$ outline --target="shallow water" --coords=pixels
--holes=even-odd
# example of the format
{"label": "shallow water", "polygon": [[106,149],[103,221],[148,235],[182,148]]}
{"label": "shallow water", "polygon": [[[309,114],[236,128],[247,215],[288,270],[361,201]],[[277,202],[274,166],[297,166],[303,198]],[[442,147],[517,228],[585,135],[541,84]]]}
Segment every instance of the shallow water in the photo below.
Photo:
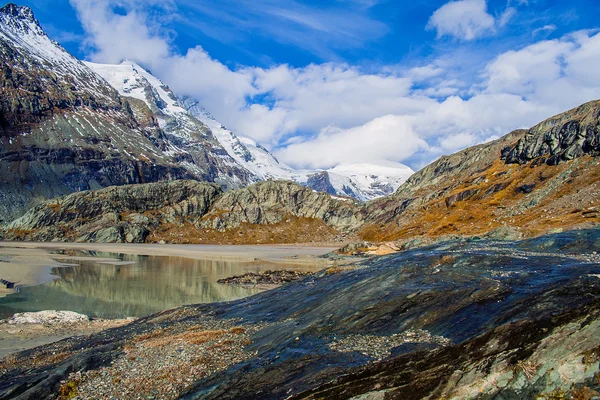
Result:
{"label": "shallow water", "polygon": [[[250,272],[281,269],[319,270],[319,266],[278,263],[259,261],[250,262],[203,260],[180,257],[124,255],[94,252],[77,254],[73,259],[64,259],[60,261],[71,266],[51,269],[55,280],[42,285],[21,288],[19,292],[0,298],[0,318],[7,318],[18,312],[40,311],[49,309],[74,311],[95,317],[110,318],[119,318],[131,316],[139,317],[186,304],[207,303],[240,299],[260,292],[261,290],[251,287],[230,286],[217,283],[218,279]],[[95,256],[87,260],[78,256],[82,255]],[[115,261],[107,261],[106,257]]]}

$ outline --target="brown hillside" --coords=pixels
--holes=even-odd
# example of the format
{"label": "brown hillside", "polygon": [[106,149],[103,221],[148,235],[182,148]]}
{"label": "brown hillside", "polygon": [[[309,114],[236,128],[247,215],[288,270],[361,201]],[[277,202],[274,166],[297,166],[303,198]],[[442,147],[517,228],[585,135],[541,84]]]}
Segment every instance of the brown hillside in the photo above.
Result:
{"label": "brown hillside", "polygon": [[365,240],[376,241],[404,240],[422,236],[434,238],[449,235],[535,236],[553,231],[597,224],[600,220],[600,161],[597,157],[600,131],[600,102],[594,101],[547,120],[526,131],[516,131],[494,142],[467,149],[450,156],[443,157],[417,173],[391,197],[371,202],[367,208],[367,223],[359,230],[359,236]]}

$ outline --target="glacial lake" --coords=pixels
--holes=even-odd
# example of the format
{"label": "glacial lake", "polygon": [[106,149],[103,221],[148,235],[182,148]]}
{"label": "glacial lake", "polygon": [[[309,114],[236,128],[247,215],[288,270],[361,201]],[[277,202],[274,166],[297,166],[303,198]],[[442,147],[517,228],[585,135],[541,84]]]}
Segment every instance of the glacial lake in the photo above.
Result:
{"label": "glacial lake", "polygon": [[0,319],[9,317],[18,312],[31,312],[43,310],[68,310],[100,318],[140,317],[182,305],[233,300],[253,295],[263,291],[256,288],[236,286],[216,283],[219,279],[251,272],[282,269],[310,271],[317,271],[325,267],[321,262],[297,264],[267,261],[232,261],[200,259],[172,256],[138,255],[92,252],[71,252],[73,259],[66,257],[60,259],[61,267],[48,267],[51,281],[40,285],[21,287],[19,291],[0,298]]}

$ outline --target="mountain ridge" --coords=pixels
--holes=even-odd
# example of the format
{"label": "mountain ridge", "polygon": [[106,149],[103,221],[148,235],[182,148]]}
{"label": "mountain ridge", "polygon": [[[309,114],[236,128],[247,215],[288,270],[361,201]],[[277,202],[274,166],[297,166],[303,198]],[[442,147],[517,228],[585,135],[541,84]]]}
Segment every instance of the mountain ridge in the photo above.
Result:
{"label": "mountain ridge", "polygon": [[[415,174],[392,195],[362,203],[352,199],[315,191],[288,181],[260,182],[216,196],[205,215],[187,220],[161,222],[161,210],[149,210],[153,219],[142,227],[149,232],[148,240],[193,243],[257,243],[305,240],[363,240],[373,242],[397,242],[392,248],[404,248],[452,238],[484,236],[499,239],[515,239],[542,235],[564,229],[591,227],[600,223],[600,161],[596,155],[595,139],[600,131],[600,101],[593,101],[546,120],[529,130],[514,131],[495,141],[475,146],[441,158]],[[45,221],[62,200],[57,198],[29,211],[22,221],[16,220],[4,236],[9,239],[44,240],[74,240],[76,236],[44,232],[43,226],[23,224],[23,221]],[[553,137],[563,143],[562,147],[547,147],[548,153],[523,164],[509,162],[504,156],[515,151],[529,152],[523,141],[538,149],[538,140],[531,139],[531,135],[538,138]],[[547,163],[551,154],[563,154],[565,149],[572,149],[574,142],[581,149],[573,159]],[[81,224],[58,220],[55,228],[67,232],[90,229]],[[574,132],[589,138],[589,142],[560,139],[573,137]],[[314,231],[312,237],[303,231],[310,226]],[[111,228],[108,222],[97,229]]]}
{"label": "mountain ridge", "polygon": [[[188,113],[208,128],[219,143],[238,164],[255,176],[249,180],[254,182],[262,180],[291,180],[314,189],[326,191],[330,194],[348,196],[364,201],[390,194],[415,171],[402,164],[389,162],[385,165],[362,163],[346,163],[327,170],[294,169],[278,160],[270,151],[250,138],[236,135],[217,120],[196,101],[190,98],[179,98],[161,81],[141,66],[127,59],[120,64],[101,64],[86,62],[88,66],[94,70],[107,81],[123,96],[132,96],[147,103],[154,110],[158,110],[166,118]],[[145,81],[146,85],[139,83],[137,87],[133,87],[131,82]],[[165,105],[165,107],[156,106],[158,102]]]}

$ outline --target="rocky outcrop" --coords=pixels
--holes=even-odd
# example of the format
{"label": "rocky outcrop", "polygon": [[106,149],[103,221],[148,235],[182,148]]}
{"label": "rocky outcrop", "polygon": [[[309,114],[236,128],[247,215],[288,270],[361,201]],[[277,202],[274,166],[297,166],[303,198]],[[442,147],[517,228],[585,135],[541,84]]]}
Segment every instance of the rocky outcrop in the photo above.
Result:
{"label": "rocky outcrop", "polygon": [[3,235],[5,239],[16,240],[143,243],[147,241],[189,243],[285,243],[333,240],[336,235],[351,233],[361,226],[361,204],[351,199],[333,197],[325,193],[320,193],[291,182],[264,182],[255,184],[243,189],[223,193],[218,185],[184,180],[134,185],[127,185],[77,193],[44,202],[7,226]]}
{"label": "rocky outcrop", "polygon": [[7,236],[11,238],[43,241],[70,240],[89,242],[116,242],[143,243],[153,229],[162,223],[174,221],[181,217],[200,218],[207,212],[211,204],[222,192],[217,185],[192,181],[173,181],[147,184],[111,187],[95,191],[76,193],[40,204],[8,226]]}
{"label": "rocky outcrop", "polygon": [[519,140],[515,146],[505,148],[502,153],[502,157],[508,163],[524,164],[536,159],[541,163],[545,162],[549,165],[554,165],[580,157],[586,154],[593,156],[600,156],[600,101],[592,101],[577,108],[551,118],[537,125],[529,130],[524,137]]}
{"label": "rocky outcrop", "polygon": [[258,273],[247,273],[243,275],[235,276],[217,280],[219,284],[247,286],[260,286],[267,287],[280,286],[306,277],[313,274],[309,272],[289,270],[281,270],[273,271],[268,270]]}
{"label": "rocky outcrop", "polygon": [[307,176],[307,180],[304,186],[308,187],[312,189],[320,192],[324,192],[335,195],[338,193],[331,184],[328,172],[323,170],[322,172],[318,172]]}
{"label": "rocky outcrop", "polygon": [[10,318],[2,322],[15,325],[26,324],[69,324],[78,322],[89,321],[90,318],[88,316],[70,311],[64,311],[46,310],[44,311],[19,313],[15,314]]}
{"label": "rocky outcrop", "polygon": [[243,223],[252,224],[270,224],[277,223],[291,216],[323,220],[327,225],[339,231],[352,231],[361,226],[362,222],[360,212],[362,206],[354,200],[347,198],[337,198],[325,193],[315,191],[292,182],[284,181],[269,181],[258,183],[236,191],[227,192],[215,202],[209,213],[203,217],[201,224],[204,227],[219,230],[230,229]]}

